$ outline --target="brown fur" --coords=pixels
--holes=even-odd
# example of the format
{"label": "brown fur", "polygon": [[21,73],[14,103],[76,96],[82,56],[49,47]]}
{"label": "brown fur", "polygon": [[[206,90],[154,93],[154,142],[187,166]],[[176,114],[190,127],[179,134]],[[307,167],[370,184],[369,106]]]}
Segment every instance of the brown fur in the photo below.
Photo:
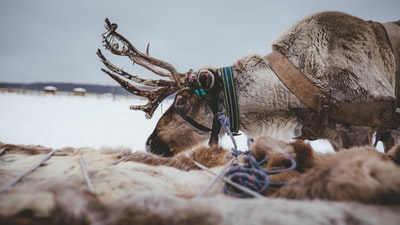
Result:
{"label": "brown fur", "polygon": [[387,154],[387,155],[391,157],[396,164],[400,165],[400,145],[397,145],[393,147]]}
{"label": "brown fur", "polygon": [[219,146],[210,146],[212,147],[199,146],[193,150],[180,153],[172,157],[163,157],[155,155],[148,153],[140,152],[136,152],[126,158],[124,161],[133,161],[145,163],[151,165],[162,165],[174,167],[181,170],[199,169],[192,161],[196,161],[202,164],[207,167],[212,167],[224,165],[230,160],[231,153]]}
{"label": "brown fur", "polygon": [[[312,199],[351,200],[369,203],[392,202],[400,203],[400,183],[393,181],[400,173],[397,173],[400,156],[400,147],[396,146],[387,154],[379,153],[373,146],[358,147],[335,153],[321,153],[314,151],[310,145],[300,141],[287,143],[267,137],[260,137],[249,147],[258,161],[266,159],[263,169],[271,170],[286,168],[290,166],[289,154],[295,159],[297,166],[294,170],[269,176],[272,182],[285,181],[291,182],[282,189],[270,188],[265,195],[271,196],[298,199],[308,198]],[[226,165],[232,156],[230,152],[219,147],[200,147],[188,152],[181,153],[171,158],[160,157],[147,153],[136,153],[129,157],[130,160],[157,165],[166,165],[185,170],[198,168],[194,165],[193,160],[209,167]],[[372,193],[380,193],[375,195]]]}
{"label": "brown fur", "polygon": [[[92,149],[65,149],[57,151],[55,155],[8,190],[0,194],[0,224],[177,224],[242,224],[250,222],[254,224],[291,224],[301,222],[310,224],[398,224],[400,220],[398,213],[400,188],[397,180],[400,170],[391,160],[398,162],[399,147],[394,148],[388,155],[377,153],[371,148],[360,148],[329,155],[314,152],[309,145],[302,142],[286,143],[269,138],[258,138],[250,148],[258,158],[267,158],[267,167],[274,168],[286,167],[288,153],[295,157],[299,165],[295,172],[288,173],[280,178],[291,181],[286,186],[269,195],[276,198],[249,199],[247,200],[231,198],[222,194],[222,183],[218,182],[207,192],[205,197],[195,197],[214,179],[207,172],[196,170],[181,171],[168,166],[143,164],[132,161],[115,162],[123,157],[138,160],[137,155],[127,155],[128,151],[121,149],[93,151]],[[0,157],[0,187],[27,168],[41,159],[47,151],[41,146],[21,146],[0,144],[0,149],[6,149]],[[214,163],[218,165],[227,159],[217,157],[230,156],[230,151],[215,148],[198,148],[185,157],[199,161],[210,166]],[[79,164],[81,155],[86,161],[88,172],[95,190],[91,193],[86,187]],[[180,158],[177,156],[162,162],[177,166],[172,161]],[[210,169],[217,174],[222,167],[214,167]],[[325,200],[347,201],[344,203]],[[154,157],[154,155],[147,154],[141,156]],[[310,201],[306,199],[320,199],[317,201]],[[301,201],[282,198],[302,199]],[[188,169],[184,165],[178,167]],[[190,162],[183,160],[182,164]],[[379,203],[368,205],[364,203]]]}
{"label": "brown fur", "polygon": [[391,203],[400,204],[400,183],[398,170],[399,166],[394,164],[389,157],[385,157],[377,154],[372,151],[367,151],[358,155],[342,157],[332,157],[330,161],[318,166],[296,178],[292,180],[285,186],[278,191],[273,197],[280,197],[292,199],[324,199],[340,201],[356,201],[368,203],[383,203],[387,204]]}
{"label": "brown fur", "polygon": [[281,197],[293,199],[326,199],[344,201],[358,201],[368,203],[400,203],[400,180],[396,178],[400,175],[399,166],[399,146],[395,147],[386,154],[378,152],[372,146],[358,147],[343,151],[334,154],[330,153],[326,154],[312,151],[311,146],[300,141],[288,144],[265,137],[258,139],[251,149],[260,158],[264,158],[268,159],[266,168],[283,168],[287,167],[288,159],[287,155],[291,155],[296,159],[297,165],[297,169],[280,175],[290,182],[270,197]]}

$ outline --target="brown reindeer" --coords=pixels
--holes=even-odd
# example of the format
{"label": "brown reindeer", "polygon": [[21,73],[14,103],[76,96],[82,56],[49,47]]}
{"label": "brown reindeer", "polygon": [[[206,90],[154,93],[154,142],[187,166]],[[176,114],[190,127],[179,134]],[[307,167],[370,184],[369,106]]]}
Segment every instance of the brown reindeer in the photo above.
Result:
{"label": "brown reindeer", "polygon": [[[134,62],[161,76],[168,77],[172,80],[146,80],[130,74],[110,63],[99,50],[98,55],[109,70],[103,70],[133,94],[148,97],[149,103],[144,106],[134,106],[130,108],[145,111],[147,119],[151,117],[158,104],[170,94],[176,93],[174,102],[159,120],[156,127],[147,141],[147,151],[158,155],[169,156],[177,154],[205,141],[209,136],[211,145],[217,143],[219,134],[223,134],[218,123],[218,115],[225,114],[229,116],[233,132],[240,130],[249,137],[271,136],[283,140],[287,140],[297,137],[308,139],[323,138],[329,140],[335,150],[371,144],[373,134],[377,131],[389,132],[398,127],[399,120],[395,114],[397,90],[400,86],[396,84],[396,73],[399,73],[399,66],[396,67],[396,55],[400,45],[393,41],[400,30],[396,30],[400,22],[389,24],[396,31],[391,33],[387,26],[338,12],[323,12],[308,17],[294,25],[273,44],[273,53],[264,57],[252,55],[240,59],[231,67],[227,67],[230,72],[225,72],[224,68],[205,68],[196,72],[178,73],[175,68],[168,63],[151,57],[148,51],[143,53],[138,50],[125,38],[116,31],[117,26],[106,21],[107,32],[103,39],[106,49],[110,50],[113,54],[127,56]],[[150,86],[146,89],[135,86],[121,78],[126,78],[140,84]],[[385,148],[389,149],[394,143],[393,139],[386,137]],[[224,78],[227,73],[231,78]]]}

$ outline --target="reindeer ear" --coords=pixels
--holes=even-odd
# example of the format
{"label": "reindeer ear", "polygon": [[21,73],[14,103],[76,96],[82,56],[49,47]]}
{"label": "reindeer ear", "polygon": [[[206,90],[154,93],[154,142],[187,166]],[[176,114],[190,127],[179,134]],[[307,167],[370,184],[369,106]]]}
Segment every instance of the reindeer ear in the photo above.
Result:
{"label": "reindeer ear", "polygon": [[198,72],[198,77],[197,79],[199,87],[205,90],[206,91],[212,89],[214,86],[217,74],[215,70],[211,69],[203,69]]}

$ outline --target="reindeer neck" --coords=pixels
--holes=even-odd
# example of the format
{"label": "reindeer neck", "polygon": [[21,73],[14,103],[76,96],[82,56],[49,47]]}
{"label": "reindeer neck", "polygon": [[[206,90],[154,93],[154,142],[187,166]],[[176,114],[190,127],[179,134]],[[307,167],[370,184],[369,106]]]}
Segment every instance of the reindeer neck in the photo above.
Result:
{"label": "reindeer neck", "polygon": [[[266,61],[258,56],[252,56],[243,59],[244,62],[238,61],[234,66],[235,76],[234,80],[237,91],[240,115],[241,127],[242,131],[248,135],[254,137],[264,135],[273,136],[280,139],[286,139],[295,136],[294,131],[300,127],[295,111],[295,109],[308,109],[297,97],[293,95],[279,79],[275,73],[269,68]],[[253,62],[257,59],[256,63]]]}
{"label": "reindeer neck", "polygon": [[235,73],[234,83],[235,81],[238,96],[239,106],[242,113],[254,113],[258,112],[272,114],[270,113],[286,111],[295,108],[307,108],[292,92],[291,93],[278,77],[269,67],[259,69],[250,71],[243,73]]}

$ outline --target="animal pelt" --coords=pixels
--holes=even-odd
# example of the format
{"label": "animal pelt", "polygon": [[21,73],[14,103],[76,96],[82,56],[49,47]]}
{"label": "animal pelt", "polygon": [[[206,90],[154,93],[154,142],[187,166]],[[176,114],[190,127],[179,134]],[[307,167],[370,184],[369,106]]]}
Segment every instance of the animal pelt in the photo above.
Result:
{"label": "animal pelt", "polygon": [[[398,213],[400,187],[398,179],[400,171],[390,157],[362,148],[349,151],[354,156],[328,159],[312,151],[314,165],[307,163],[307,159],[296,158],[301,167],[304,162],[303,172],[297,171],[300,175],[290,181],[288,185],[272,195],[279,198],[259,198],[247,200],[229,197],[222,193],[222,183],[218,182],[202,197],[196,196],[214,179],[207,172],[200,170],[183,171],[169,166],[157,166],[131,161],[122,161],[132,155],[125,149],[99,150],[66,148],[59,150],[48,160],[9,189],[0,194],[0,224],[7,224],[196,224],[292,224],[300,222],[309,224],[398,224],[400,220]],[[36,146],[24,146],[0,144],[1,153],[0,162],[0,187],[37,162],[52,149]],[[286,158],[288,154],[296,155],[295,150],[310,150],[309,146],[301,143],[289,144],[266,138],[256,140],[252,146],[252,150],[258,158],[267,157]],[[81,157],[86,161],[87,169],[94,188],[92,192],[86,187],[80,164]],[[334,179],[340,180],[346,174],[359,176],[356,181],[346,179],[338,183]],[[281,166],[270,161],[266,163],[272,168]],[[210,169],[217,174],[222,168],[217,166]],[[391,156],[399,156],[399,149],[395,148]],[[330,169],[330,173],[318,173],[322,164],[322,171]],[[341,189],[354,191],[339,194]],[[374,195],[370,198],[361,198],[365,191],[365,196]],[[322,195],[327,191],[333,192],[328,195]],[[301,184],[302,175],[306,180]],[[339,200],[343,201],[327,201],[326,199]],[[321,188],[320,182],[327,184]],[[302,147],[289,147],[297,144]],[[381,204],[366,204],[372,202]],[[362,154],[363,150],[369,154]],[[291,200],[283,198],[296,198]]]}
{"label": "animal pelt", "polygon": [[[322,153],[314,151],[310,145],[300,141],[287,143],[267,137],[260,137],[250,147],[251,152],[255,155],[257,161],[266,160],[262,167],[267,170],[274,170],[287,168],[291,164],[289,156],[293,157],[297,163],[296,169],[287,172],[269,175],[272,182],[291,182],[285,187],[278,190],[271,187],[264,195],[271,196],[300,199],[308,198],[312,199],[349,200],[373,203],[382,203],[395,202],[400,203],[400,181],[394,181],[400,173],[397,172],[400,158],[400,146],[396,146],[386,154],[381,153],[371,146],[357,147],[336,153]],[[138,152],[133,154],[125,159],[155,165],[166,165],[185,170],[198,168],[192,161],[196,161],[209,167],[226,165],[232,157],[232,153],[217,146],[207,147],[201,146],[192,150],[181,153],[171,158],[162,157],[147,153]],[[243,155],[237,160],[243,162]]]}
{"label": "animal pelt", "polygon": [[161,165],[170,166],[181,170],[185,170],[200,169],[193,162],[196,161],[207,167],[212,167],[221,166],[227,164],[233,154],[220,146],[214,145],[210,147],[201,145],[192,149],[180,153],[172,157],[164,157],[156,155],[149,153],[140,152],[136,152],[131,155],[126,157],[123,161],[133,161],[145,163],[151,165]]}

